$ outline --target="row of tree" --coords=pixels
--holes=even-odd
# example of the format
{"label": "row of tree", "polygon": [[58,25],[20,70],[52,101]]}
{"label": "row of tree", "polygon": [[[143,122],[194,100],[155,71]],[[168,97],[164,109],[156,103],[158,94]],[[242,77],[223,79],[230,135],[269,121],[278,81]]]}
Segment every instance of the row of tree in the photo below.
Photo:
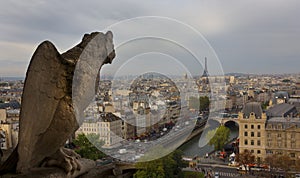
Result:
{"label": "row of tree", "polygon": [[103,145],[104,143],[105,142],[99,139],[101,137],[97,134],[93,133],[85,135],[86,134],[79,134],[75,140],[73,140],[73,142],[75,145],[76,146],[75,151],[81,156],[85,158],[95,160],[100,159],[106,156],[103,152],[100,151],[100,149]]}
{"label": "row of tree", "polygon": [[[271,169],[280,169],[284,171],[286,173],[289,171],[295,171],[299,172],[300,170],[300,160],[298,157],[296,160],[291,158],[291,156],[284,154],[283,155],[273,154],[269,156],[264,160],[257,159],[250,151],[246,149],[243,153],[237,154],[236,155],[236,161],[243,165],[251,164],[255,163],[260,164],[266,164],[270,165]],[[213,145],[215,150],[222,150],[224,146],[228,143],[230,134],[230,129],[224,126],[221,126],[217,128],[217,129],[209,131],[206,136],[209,141],[209,145]]]}
{"label": "row of tree", "polygon": [[250,151],[246,149],[245,151],[241,153],[236,155],[236,161],[245,166],[249,164],[257,163],[258,165],[262,164],[266,164],[270,166],[271,173],[275,171],[272,170],[282,170],[287,175],[288,172],[290,171],[294,171],[299,172],[300,170],[300,160],[298,157],[296,160],[291,158],[289,155],[283,154],[282,155],[274,154],[271,155],[266,157],[265,160],[260,160],[255,158],[255,157]]}
{"label": "row of tree", "polygon": [[284,154],[282,155],[274,154],[274,155],[266,157],[266,158],[264,162],[270,165],[271,168],[280,169],[281,169],[286,172],[291,171],[295,171],[299,172],[300,170],[300,160],[298,157],[296,160],[291,158],[289,155]]}
{"label": "row of tree", "polygon": [[[176,177],[180,178],[189,177],[189,178],[198,177],[203,174],[199,173],[190,173],[182,172],[181,168],[187,167],[188,163],[182,160],[183,152],[179,150],[175,150],[175,151],[162,158],[150,161],[143,162],[139,162],[135,165],[138,170],[134,175],[135,178],[163,178]],[[100,159],[106,156],[100,150],[101,146],[103,146],[104,142],[100,140],[98,134],[89,134],[85,135],[80,133],[74,141],[73,141],[76,147],[75,151],[83,157],[94,160]],[[163,149],[157,148],[156,151],[158,150],[163,151]]]}
{"label": "row of tree", "polygon": [[182,172],[181,168],[189,166],[188,165],[188,164],[182,160],[182,158],[183,152],[179,150],[175,150],[175,151],[166,156],[159,159],[154,160],[145,162],[138,162],[135,167],[139,170],[134,174],[134,178],[164,178],[175,177],[182,178],[184,177],[184,173]]}

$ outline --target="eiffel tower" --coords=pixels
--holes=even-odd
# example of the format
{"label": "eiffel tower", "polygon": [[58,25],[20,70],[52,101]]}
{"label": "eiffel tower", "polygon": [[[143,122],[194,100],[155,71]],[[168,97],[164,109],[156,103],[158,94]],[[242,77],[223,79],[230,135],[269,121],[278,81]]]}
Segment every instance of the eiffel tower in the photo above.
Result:
{"label": "eiffel tower", "polygon": [[207,63],[207,59],[205,56],[205,66],[204,71],[201,77],[203,79],[205,79],[205,82],[207,85],[209,80],[208,79],[209,74],[208,73]]}

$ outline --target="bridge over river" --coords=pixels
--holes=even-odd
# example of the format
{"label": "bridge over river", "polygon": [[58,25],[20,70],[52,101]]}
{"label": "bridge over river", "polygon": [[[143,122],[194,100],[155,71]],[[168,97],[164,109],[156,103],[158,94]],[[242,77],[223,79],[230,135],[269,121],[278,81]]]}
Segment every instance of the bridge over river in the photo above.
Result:
{"label": "bridge over river", "polygon": [[209,119],[219,122],[221,125],[224,125],[229,122],[233,122],[237,124],[239,124],[239,122],[238,118],[226,117],[213,117]]}

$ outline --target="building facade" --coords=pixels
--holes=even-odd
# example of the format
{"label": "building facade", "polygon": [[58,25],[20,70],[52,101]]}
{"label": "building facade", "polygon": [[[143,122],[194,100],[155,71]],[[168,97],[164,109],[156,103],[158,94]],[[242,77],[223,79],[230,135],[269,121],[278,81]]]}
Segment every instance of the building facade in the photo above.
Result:
{"label": "building facade", "polygon": [[75,135],[82,134],[82,133],[86,135],[89,134],[94,134],[92,133],[99,135],[99,139],[105,142],[104,143],[103,148],[108,148],[113,147],[118,145],[122,139],[122,120],[118,117],[114,115],[111,113],[103,113],[101,114],[100,114],[99,118],[93,119],[88,119],[84,121],[80,128],[76,131]]}
{"label": "building facade", "polygon": [[270,118],[267,123],[266,126],[266,154],[267,156],[271,156],[274,154],[283,155],[281,154],[289,155],[291,159],[293,159],[300,158],[300,141],[299,143],[300,137],[300,118],[286,118],[278,117],[276,118]]}
{"label": "building facade", "polygon": [[240,129],[239,130],[239,152],[242,153],[246,148],[250,151],[256,156],[257,160],[263,160],[266,156],[265,145],[265,141],[266,131],[265,126],[267,121],[267,117],[265,113],[263,113],[261,108],[260,103],[252,102],[246,104],[243,110],[239,115],[238,120]]}
{"label": "building facade", "polygon": [[262,112],[261,108],[260,103],[253,102],[245,105],[244,109],[239,115],[238,121],[240,129],[239,130],[239,153],[243,153],[245,149],[249,149],[257,159],[257,161],[263,161],[266,157],[271,156],[275,154],[280,155],[289,155],[292,160],[295,160],[300,157],[300,118],[282,117],[276,117],[268,118],[266,113]]}

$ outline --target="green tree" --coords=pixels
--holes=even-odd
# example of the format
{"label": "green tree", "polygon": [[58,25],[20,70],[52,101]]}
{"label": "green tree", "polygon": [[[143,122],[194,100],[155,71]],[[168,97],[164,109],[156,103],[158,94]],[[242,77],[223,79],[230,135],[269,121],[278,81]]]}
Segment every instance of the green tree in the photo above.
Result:
{"label": "green tree", "polygon": [[184,174],[184,178],[204,178],[204,174],[199,172],[194,172],[186,171],[182,174]]}
{"label": "green tree", "polygon": [[183,153],[179,150],[175,150],[175,151],[164,157],[156,160],[145,162],[140,162],[135,165],[138,169],[138,171],[134,174],[134,178],[154,178],[158,177],[165,178],[174,177],[183,178],[183,174],[181,170],[182,167],[186,167],[186,164],[181,160]]}
{"label": "green tree", "polygon": [[138,170],[134,175],[134,178],[165,178],[165,174],[164,170],[163,161],[162,159],[157,159],[159,160],[155,160],[147,162],[140,162],[136,164],[136,166]]}
{"label": "green tree", "polygon": [[262,102],[261,106],[263,110],[266,110],[269,105],[269,102],[267,101],[263,103]]}
{"label": "green tree", "polygon": [[99,150],[104,143],[103,141],[99,139],[99,135],[97,134],[91,133],[93,134],[86,134],[88,135],[81,134],[80,133],[74,141],[73,141],[76,146],[77,147],[75,151],[83,157],[86,158],[90,159],[95,160],[102,158],[106,155]]}
{"label": "green tree", "polygon": [[183,177],[183,172],[182,174],[181,168],[186,167],[187,167],[187,164],[182,160],[183,152],[180,150],[175,150],[175,151],[168,155],[163,158],[163,162],[165,174],[166,177]]}
{"label": "green tree", "polygon": [[203,96],[202,98],[202,95],[199,99],[200,105],[200,111],[205,111],[209,110],[209,108],[210,102],[208,97],[207,96]]}
{"label": "green tree", "polygon": [[210,102],[208,97],[206,96],[202,96],[198,98],[196,97],[190,97],[189,100],[189,107],[193,109],[197,109],[197,110],[199,109],[201,111],[205,111],[209,110],[209,106]]}
{"label": "green tree", "polygon": [[221,126],[216,129],[217,130],[212,130],[207,133],[207,139],[209,140],[208,144],[211,145],[213,145],[215,150],[222,150],[225,145],[229,140],[230,134],[230,129],[224,126]]}
{"label": "green tree", "polygon": [[188,166],[188,162],[182,160],[183,152],[183,151],[178,149],[176,150],[172,153],[173,159],[174,159],[176,163],[179,168],[183,168]]}

